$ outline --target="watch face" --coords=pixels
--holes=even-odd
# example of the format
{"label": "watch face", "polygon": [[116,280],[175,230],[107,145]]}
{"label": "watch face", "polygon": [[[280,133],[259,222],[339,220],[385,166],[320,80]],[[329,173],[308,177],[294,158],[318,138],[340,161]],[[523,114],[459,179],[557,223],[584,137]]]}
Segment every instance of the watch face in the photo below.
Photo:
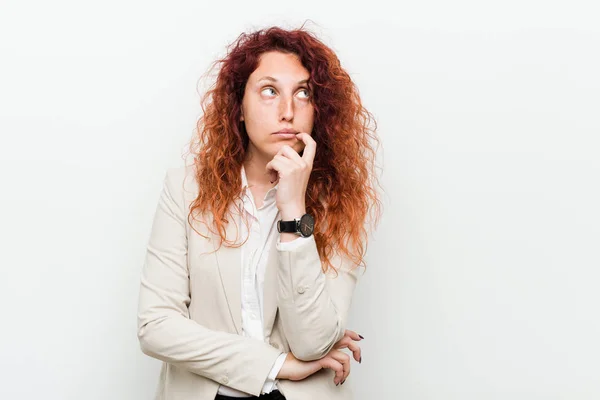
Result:
{"label": "watch face", "polygon": [[314,218],[309,214],[304,214],[301,218],[300,220],[299,229],[302,236],[306,237],[310,236],[313,232],[314,228]]}

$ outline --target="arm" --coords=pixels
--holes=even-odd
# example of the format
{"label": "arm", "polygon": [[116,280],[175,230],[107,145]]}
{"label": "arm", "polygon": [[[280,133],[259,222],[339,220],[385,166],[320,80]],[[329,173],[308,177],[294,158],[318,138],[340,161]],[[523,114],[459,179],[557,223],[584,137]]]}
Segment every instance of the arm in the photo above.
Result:
{"label": "arm", "polygon": [[166,175],[155,214],[141,277],[137,319],[137,334],[142,352],[150,356],[244,392],[259,396],[264,385],[281,352],[264,342],[230,333],[211,330],[190,319],[188,307],[190,303],[189,279],[187,263],[187,246],[186,219],[182,185],[183,177],[177,169],[170,169]]}
{"label": "arm", "polygon": [[279,262],[277,295],[282,325],[292,353],[300,360],[309,361],[323,358],[344,335],[349,308],[358,277],[358,268],[352,269],[349,261],[341,257],[333,258],[332,262],[338,271],[338,275],[331,271],[326,274],[322,272],[321,263],[314,237],[298,238],[290,242],[277,242]]}

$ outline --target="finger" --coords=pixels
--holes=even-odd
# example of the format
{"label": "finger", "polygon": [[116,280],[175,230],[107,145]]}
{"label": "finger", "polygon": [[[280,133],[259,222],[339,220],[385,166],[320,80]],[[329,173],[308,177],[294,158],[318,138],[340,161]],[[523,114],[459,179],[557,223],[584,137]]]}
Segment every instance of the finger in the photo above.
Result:
{"label": "finger", "polygon": [[278,172],[268,163],[265,169],[264,175],[268,175],[269,179],[270,182],[273,183],[278,179]]}
{"label": "finger", "polygon": [[308,133],[302,132],[296,135],[296,137],[304,142],[305,146],[303,153],[302,158],[308,165],[312,165],[315,156],[316,150],[316,143],[312,137]]}
{"label": "finger", "polygon": [[278,160],[280,164],[280,165],[284,166],[278,171],[278,177],[280,178],[283,176],[289,176],[291,172],[297,168],[298,168],[298,165],[293,161],[283,155],[275,155],[274,159]]}
{"label": "finger", "polygon": [[[295,150],[288,145],[283,145],[278,151],[270,163],[268,163],[265,173],[270,175],[270,180],[272,184],[281,176],[283,171],[281,169],[276,172],[272,169],[271,163],[273,160],[278,159],[282,161],[291,168],[294,168],[299,165],[305,167],[306,163]],[[287,164],[287,163],[291,161],[291,164]]]}
{"label": "finger", "polygon": [[266,173],[270,174],[271,181],[274,181],[291,169],[295,166],[290,160],[285,157],[281,155],[276,155],[266,166]]}
{"label": "finger", "polygon": [[270,182],[272,183],[276,180],[277,180],[279,172],[283,167],[279,161],[280,160],[277,160],[273,159],[266,164],[265,173],[269,175]]}
{"label": "finger", "polygon": [[296,168],[298,165],[295,161],[283,154],[278,154],[274,156],[274,159],[276,159],[280,160],[283,164],[287,166],[286,170],[290,170]]}
{"label": "finger", "polygon": [[334,348],[347,348],[349,344],[354,342],[355,341],[359,341],[363,339],[362,337],[355,332],[354,331],[346,330],[344,335],[334,346]]}
{"label": "finger", "polygon": [[361,340],[365,338],[363,337],[357,333],[351,330],[345,330],[345,336],[347,336],[356,341],[360,341]]}
{"label": "finger", "polygon": [[327,356],[321,360],[323,368],[327,368],[331,369],[335,372],[334,381],[337,384],[343,380],[344,368],[342,364],[331,356]]}
{"label": "finger", "polygon": [[355,360],[360,363],[362,361],[362,357],[361,353],[362,351],[360,346],[356,343],[352,341],[350,341],[347,346],[347,347],[352,353]]}
{"label": "finger", "polygon": [[347,348],[349,343],[353,342],[351,341],[353,340],[349,337],[347,336],[343,336],[334,346],[334,349]]}
{"label": "finger", "polygon": [[335,359],[342,364],[343,368],[343,375],[342,379],[337,382],[339,382],[344,381],[348,376],[350,372],[351,365],[350,364],[350,356],[347,354],[341,351],[337,350],[332,350],[329,354],[331,357]]}
{"label": "finger", "polygon": [[281,154],[285,156],[291,160],[297,165],[305,167],[306,165],[305,161],[302,158],[296,151],[289,146],[288,145],[284,145],[280,150]]}
{"label": "finger", "polygon": [[274,171],[280,174],[285,172],[295,167],[295,164],[288,158],[282,155],[278,154],[273,157],[273,159],[266,164],[266,172],[272,172]]}

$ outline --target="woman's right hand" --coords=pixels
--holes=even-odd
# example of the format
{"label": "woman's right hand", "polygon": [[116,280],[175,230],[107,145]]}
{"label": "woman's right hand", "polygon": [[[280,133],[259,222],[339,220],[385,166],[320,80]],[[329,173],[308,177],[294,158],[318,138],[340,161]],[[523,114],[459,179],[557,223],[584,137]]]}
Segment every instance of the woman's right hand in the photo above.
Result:
{"label": "woman's right hand", "polygon": [[352,331],[346,330],[344,337],[337,342],[329,353],[324,357],[318,360],[312,361],[303,361],[296,359],[291,352],[287,354],[285,361],[277,377],[279,379],[285,379],[297,381],[302,380],[324,368],[328,368],[335,371],[334,383],[337,385],[344,382],[350,373],[350,356],[338,349],[345,348],[349,348],[353,353],[354,358],[359,362],[361,359],[361,350],[359,346],[352,341],[358,341],[362,339],[359,335]]}
{"label": "woman's right hand", "polygon": [[279,379],[286,379],[295,381],[299,381],[304,379],[318,371],[324,368],[328,368],[335,371],[334,383],[337,385],[345,380],[350,371],[350,357],[345,353],[337,349],[333,349],[324,357],[318,360],[312,361],[303,361],[296,359],[291,352],[287,354],[285,361],[277,377]]}

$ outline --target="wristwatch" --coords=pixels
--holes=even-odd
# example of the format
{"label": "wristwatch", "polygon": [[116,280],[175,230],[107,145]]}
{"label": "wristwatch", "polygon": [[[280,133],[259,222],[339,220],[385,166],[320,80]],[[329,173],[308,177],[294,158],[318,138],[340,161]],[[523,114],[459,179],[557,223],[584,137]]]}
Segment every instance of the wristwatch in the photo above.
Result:
{"label": "wristwatch", "polygon": [[297,218],[291,221],[287,221],[279,220],[277,226],[278,232],[294,233],[300,236],[304,237],[308,237],[312,235],[314,230],[314,219],[312,215],[305,213],[301,218]]}

